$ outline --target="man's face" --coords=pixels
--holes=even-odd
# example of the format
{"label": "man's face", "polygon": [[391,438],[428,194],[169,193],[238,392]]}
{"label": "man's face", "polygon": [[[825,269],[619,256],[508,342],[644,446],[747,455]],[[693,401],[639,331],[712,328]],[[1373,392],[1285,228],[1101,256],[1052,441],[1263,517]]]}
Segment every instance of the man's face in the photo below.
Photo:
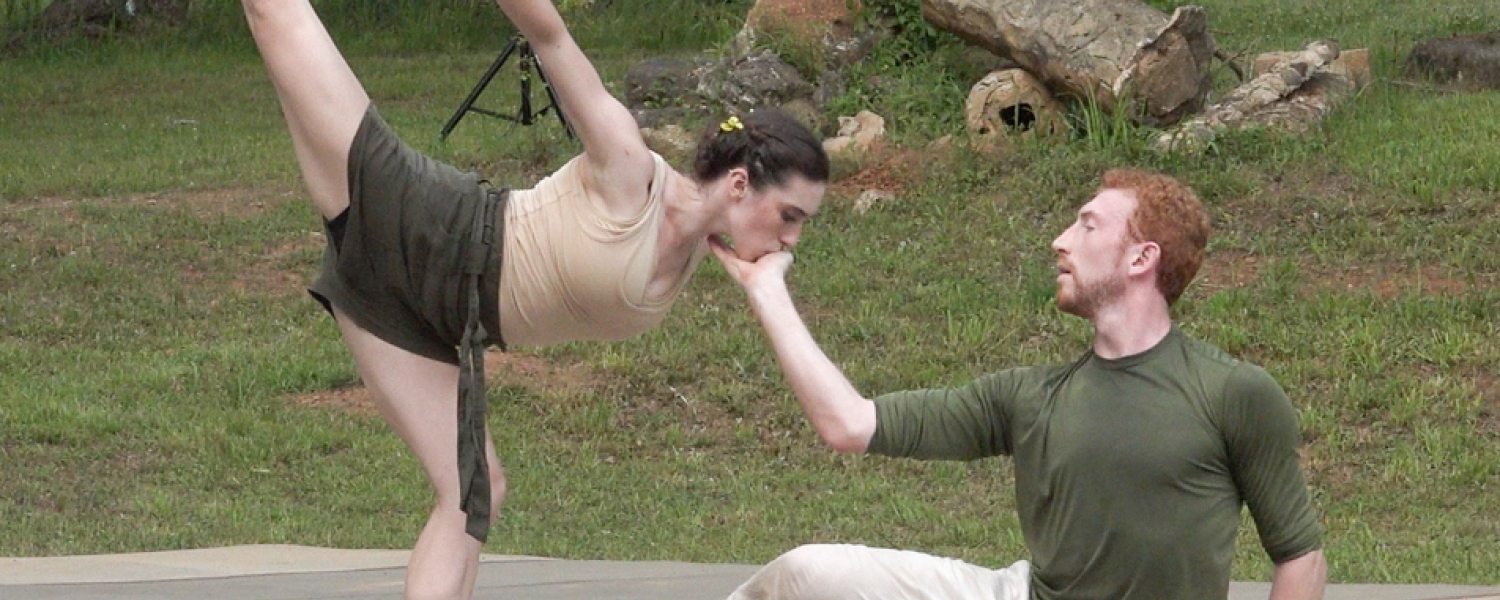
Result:
{"label": "man's face", "polygon": [[1138,202],[1129,190],[1104,189],[1080,209],[1077,219],[1051,244],[1057,253],[1057,284],[1056,305],[1063,311],[1090,319],[1124,292],[1130,262],[1127,251],[1132,242],[1127,226]]}

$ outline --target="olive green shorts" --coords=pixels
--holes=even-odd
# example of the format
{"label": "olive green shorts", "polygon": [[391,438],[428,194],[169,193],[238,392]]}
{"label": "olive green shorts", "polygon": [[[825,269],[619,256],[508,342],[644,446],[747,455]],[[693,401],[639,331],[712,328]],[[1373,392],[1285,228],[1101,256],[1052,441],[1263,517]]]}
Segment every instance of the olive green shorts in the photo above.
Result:
{"label": "olive green shorts", "polygon": [[[328,235],[321,272],[308,291],[331,312],[335,306],[358,326],[390,344],[425,357],[458,365],[458,350],[468,313],[464,268],[482,264],[480,283],[480,318],[492,344],[499,344],[498,292],[505,190],[488,189],[474,173],[465,173],[423,155],[401,142],[372,106],[367,110],[350,148],[348,167],[350,207],[326,225]],[[477,218],[494,205],[494,239],[477,246],[472,238]]]}

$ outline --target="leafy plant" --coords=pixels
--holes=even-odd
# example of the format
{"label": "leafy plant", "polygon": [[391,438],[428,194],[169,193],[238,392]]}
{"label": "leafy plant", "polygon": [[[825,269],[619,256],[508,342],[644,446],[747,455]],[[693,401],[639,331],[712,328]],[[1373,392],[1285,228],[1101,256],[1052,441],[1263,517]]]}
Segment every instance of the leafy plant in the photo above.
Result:
{"label": "leafy plant", "polygon": [[863,27],[880,29],[889,33],[889,37],[882,41],[877,53],[883,61],[892,66],[909,65],[930,55],[943,45],[955,42],[957,38],[936,28],[922,17],[919,2],[908,0],[867,0],[858,19],[858,24]]}
{"label": "leafy plant", "polygon": [[1068,115],[1071,125],[1070,130],[1092,150],[1135,154],[1143,151],[1156,130],[1138,125],[1132,118],[1133,107],[1124,100],[1117,101],[1113,109],[1105,109],[1095,96],[1090,95],[1079,102],[1074,102]]}

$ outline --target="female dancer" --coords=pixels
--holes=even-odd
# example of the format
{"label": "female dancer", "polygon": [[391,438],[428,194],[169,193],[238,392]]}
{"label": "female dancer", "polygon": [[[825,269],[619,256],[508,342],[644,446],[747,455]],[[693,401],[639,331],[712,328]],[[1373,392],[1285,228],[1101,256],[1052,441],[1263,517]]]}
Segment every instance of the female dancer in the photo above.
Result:
{"label": "female dancer", "polygon": [[436,503],[411,555],[405,584],[407,599],[471,597],[483,540],[506,487],[483,417],[483,344],[537,345],[587,339],[620,340],[658,324],[712,244],[748,260],[796,245],[804,221],[818,210],[830,168],[818,138],[784,113],[766,109],[726,120],[704,134],[690,175],[678,174],[646,146],[630,113],[606,89],[549,0],[498,0],[500,7],[530,43],[585,151],[529,191],[487,189],[477,176],[434,161],[403,144],[387,127],[307,0],[242,0],[251,30],[278,95],[308,191],[329,232],[322,272],[310,291],[332,313],[382,414],[416,455],[435,490]]}

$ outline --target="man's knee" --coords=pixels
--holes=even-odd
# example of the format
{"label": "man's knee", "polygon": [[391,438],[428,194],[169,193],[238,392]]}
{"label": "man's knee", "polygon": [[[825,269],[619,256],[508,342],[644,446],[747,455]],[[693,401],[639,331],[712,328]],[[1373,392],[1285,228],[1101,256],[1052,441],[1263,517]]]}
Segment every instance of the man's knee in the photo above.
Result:
{"label": "man's knee", "polygon": [[832,544],[806,544],[793,549],[776,558],[772,563],[793,572],[822,572],[843,562],[847,555],[847,546]]}
{"label": "man's knee", "polygon": [[846,597],[858,597],[853,595],[858,588],[860,570],[850,554],[857,547],[831,544],[811,544],[798,547],[779,556],[756,573],[732,598],[737,600],[766,599],[822,600]]}

